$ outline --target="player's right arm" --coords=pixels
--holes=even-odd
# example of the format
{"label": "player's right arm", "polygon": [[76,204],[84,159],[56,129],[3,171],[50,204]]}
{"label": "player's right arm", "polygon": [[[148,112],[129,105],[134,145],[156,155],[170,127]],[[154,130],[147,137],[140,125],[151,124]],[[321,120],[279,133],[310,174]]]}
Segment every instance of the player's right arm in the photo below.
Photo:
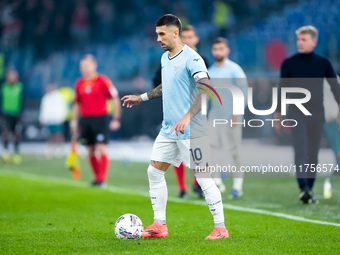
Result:
{"label": "player's right arm", "polygon": [[123,101],[123,106],[127,105],[127,108],[131,108],[134,104],[142,103],[141,102],[150,100],[162,97],[162,83],[155,88],[147,92],[137,96],[135,95],[127,95],[120,99]]}

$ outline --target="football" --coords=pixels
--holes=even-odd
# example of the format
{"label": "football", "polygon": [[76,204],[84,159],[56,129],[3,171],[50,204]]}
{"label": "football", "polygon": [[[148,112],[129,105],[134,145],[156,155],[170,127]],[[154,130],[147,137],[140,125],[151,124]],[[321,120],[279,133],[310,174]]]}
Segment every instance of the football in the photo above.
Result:
{"label": "football", "polygon": [[140,238],[142,234],[143,230],[143,224],[140,218],[137,216],[133,214],[124,214],[118,218],[115,224],[114,231],[115,229],[115,235],[116,235],[118,239],[125,240],[135,240]]}

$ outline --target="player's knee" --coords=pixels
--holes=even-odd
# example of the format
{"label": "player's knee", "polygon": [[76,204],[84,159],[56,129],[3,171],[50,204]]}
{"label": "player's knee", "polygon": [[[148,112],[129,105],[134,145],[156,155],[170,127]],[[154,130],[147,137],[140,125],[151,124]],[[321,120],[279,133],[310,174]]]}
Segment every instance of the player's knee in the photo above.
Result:
{"label": "player's knee", "polygon": [[95,156],[95,150],[93,146],[88,146],[88,154],[91,158],[91,156]]}
{"label": "player's knee", "polygon": [[157,169],[165,172],[168,168],[171,165],[169,164],[164,162],[154,161],[152,160],[150,163],[151,166]]}
{"label": "player's knee", "polygon": [[105,154],[107,154],[107,146],[102,144],[99,144],[95,146],[95,150],[99,157]]}
{"label": "player's knee", "polygon": [[149,182],[150,188],[158,188],[163,186],[166,184],[164,176],[165,172],[154,167],[150,165],[149,166],[147,170]]}
{"label": "player's knee", "polygon": [[196,174],[196,179],[201,188],[204,193],[208,192],[216,187],[217,189],[217,187],[214,181],[211,177],[211,176],[206,175],[199,173],[201,174]]}

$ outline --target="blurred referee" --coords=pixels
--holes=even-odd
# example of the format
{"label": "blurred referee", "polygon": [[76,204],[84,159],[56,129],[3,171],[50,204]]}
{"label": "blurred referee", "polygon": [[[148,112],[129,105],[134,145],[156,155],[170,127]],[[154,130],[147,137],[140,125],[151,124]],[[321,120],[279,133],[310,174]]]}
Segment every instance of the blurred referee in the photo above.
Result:
{"label": "blurred referee", "polygon": [[[289,106],[288,114],[290,119],[294,119],[298,122],[297,126],[292,128],[293,141],[295,154],[295,163],[296,167],[298,184],[301,192],[299,198],[304,204],[313,203],[318,203],[318,200],[314,198],[312,191],[316,175],[316,171],[318,160],[318,153],[320,145],[321,136],[325,119],[323,101],[323,82],[325,77],[331,87],[332,92],[338,104],[340,103],[340,87],[337,80],[337,76],[329,60],[313,52],[317,44],[318,30],[312,26],[304,26],[296,30],[298,53],[284,61],[281,67],[281,87],[300,87],[309,90],[311,94],[311,99],[303,105],[312,115],[305,115],[294,105]],[[281,104],[280,100],[281,96],[279,94],[279,101],[275,119],[281,119],[280,108]],[[280,135],[281,131],[281,126],[279,122],[276,122],[275,129]],[[289,94],[289,98],[301,98],[301,94]],[[338,122],[340,118],[340,115],[338,115]]]}
{"label": "blurred referee", "polygon": [[[95,58],[91,55],[85,55],[80,62],[80,69],[82,77],[75,82],[75,97],[73,109],[74,117],[71,123],[71,129],[73,134],[80,134],[81,142],[88,147],[89,156],[89,161],[95,177],[93,184],[105,189],[109,166],[109,159],[107,153],[107,144],[109,140],[109,129],[114,131],[120,129],[120,101],[118,96],[118,92],[109,78],[103,75],[97,73],[97,64]],[[109,121],[107,102],[108,99],[113,99],[114,109],[113,119]]]}

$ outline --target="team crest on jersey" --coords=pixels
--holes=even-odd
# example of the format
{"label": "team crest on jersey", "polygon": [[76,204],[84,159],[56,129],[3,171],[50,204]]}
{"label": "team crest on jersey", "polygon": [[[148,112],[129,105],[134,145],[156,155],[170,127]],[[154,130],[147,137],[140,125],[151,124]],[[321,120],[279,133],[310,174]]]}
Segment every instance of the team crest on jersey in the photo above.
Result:
{"label": "team crest on jersey", "polygon": [[178,68],[179,70],[180,66],[174,66],[174,74],[176,75],[178,72]]}
{"label": "team crest on jersey", "polygon": [[96,138],[97,142],[103,142],[105,138],[106,137],[102,134],[98,134]]}
{"label": "team crest on jersey", "polygon": [[87,94],[91,93],[92,89],[90,86],[86,86],[85,89],[85,93]]}

